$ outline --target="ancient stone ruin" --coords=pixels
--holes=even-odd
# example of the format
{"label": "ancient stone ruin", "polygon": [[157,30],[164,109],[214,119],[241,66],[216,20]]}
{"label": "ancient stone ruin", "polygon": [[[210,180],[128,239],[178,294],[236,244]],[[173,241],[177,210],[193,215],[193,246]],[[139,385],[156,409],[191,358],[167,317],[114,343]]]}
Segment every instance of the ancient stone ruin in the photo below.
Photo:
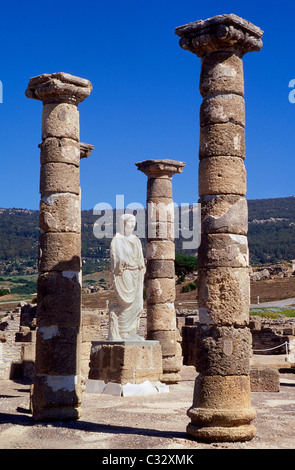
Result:
{"label": "ancient stone ruin", "polygon": [[[246,196],[245,145],[245,115],[243,65],[244,53],[261,50],[263,31],[247,21],[232,14],[217,16],[204,21],[198,21],[176,28],[181,47],[196,54],[201,60],[200,90],[203,100],[200,111],[199,190],[201,209],[201,244],[198,251],[198,318],[186,315],[185,325],[175,309],[175,259],[172,176],[183,171],[184,162],[170,160],[146,160],[135,164],[147,177],[147,205],[150,217],[147,228],[146,267],[147,309],[143,317],[145,341],[141,344],[107,344],[107,327],[103,330],[102,325],[108,313],[81,312],[81,199],[79,169],[80,159],[90,156],[93,146],[80,143],[78,104],[90,95],[93,85],[87,80],[64,73],[45,74],[30,79],[26,96],[43,102],[40,185],[40,207],[39,269],[37,307],[30,306],[6,316],[0,323],[1,358],[5,352],[7,360],[0,362],[0,378],[11,378],[12,358],[19,357],[19,374],[32,379],[31,411],[35,420],[64,420],[80,418],[83,387],[87,379],[136,383],[149,378],[177,384],[182,363],[195,366],[198,374],[195,384],[193,402],[187,413],[190,419],[186,430],[194,439],[205,441],[245,441],[254,438],[256,429],[252,422],[257,415],[251,404],[251,370],[252,339],[258,350],[270,337],[287,336],[294,342],[294,327],[282,334],[264,331],[256,325],[249,325],[250,287],[248,245],[247,240],[248,220]],[[260,373],[257,369],[255,386],[259,387]],[[13,346],[7,347],[13,336],[15,341]]]}
{"label": "ancient stone ruin", "polygon": [[80,144],[79,119],[78,104],[88,97],[93,87],[89,81],[63,73],[41,75],[30,79],[26,93],[26,97],[43,101],[40,188],[41,197],[40,206],[39,268],[38,289],[35,377],[32,398],[32,410],[34,419],[67,419],[79,417],[82,397],[81,384],[81,365],[80,361],[81,343],[81,251],[80,158],[86,156],[90,149]]}
{"label": "ancient stone ruin", "polygon": [[176,317],[174,305],[175,297],[175,270],[174,263],[175,257],[174,234],[174,208],[172,196],[172,176],[176,173],[181,173],[185,164],[181,162],[169,160],[147,160],[136,164],[138,169],[148,176],[147,187],[147,197],[148,219],[146,252],[147,266],[146,282],[147,294],[147,339],[159,341],[162,347],[163,367],[163,382],[168,383],[176,383],[180,380],[181,354],[177,340],[176,325]]}
{"label": "ancient stone ruin", "polygon": [[192,419],[187,429],[188,433],[199,439],[225,441],[247,440],[253,438],[257,430],[251,422],[256,415],[250,401],[250,368],[251,334],[247,327],[249,320],[249,266],[247,236],[247,219],[245,153],[245,120],[243,66],[242,58],[245,53],[260,50],[262,46],[262,30],[235,15],[221,15],[204,21],[199,21],[176,28],[176,33],[180,38],[180,46],[201,58],[200,90],[203,100],[200,111],[199,184],[199,193],[202,210],[201,244],[198,251],[198,289],[199,323],[196,358],[199,375],[196,380],[193,403],[187,414]]}

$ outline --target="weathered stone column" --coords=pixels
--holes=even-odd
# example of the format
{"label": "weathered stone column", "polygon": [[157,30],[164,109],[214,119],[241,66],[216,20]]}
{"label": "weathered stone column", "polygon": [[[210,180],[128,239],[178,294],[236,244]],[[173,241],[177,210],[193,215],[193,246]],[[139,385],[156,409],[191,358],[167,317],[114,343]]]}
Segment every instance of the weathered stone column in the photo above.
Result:
{"label": "weathered stone column", "polygon": [[183,172],[184,162],[165,160],[147,160],[136,164],[139,170],[148,176],[147,187],[147,233],[146,256],[147,263],[146,278],[147,322],[147,339],[159,341],[162,347],[163,369],[163,376],[162,380],[166,383],[176,383],[180,378],[179,374],[181,357],[180,345],[177,341],[176,316],[174,305],[175,297],[175,264],[174,223],[174,206],[172,196],[172,174]]}
{"label": "weathered stone column", "polygon": [[41,75],[30,79],[26,93],[26,97],[43,101],[41,157],[40,189],[41,197],[39,227],[40,225],[37,297],[37,323],[35,377],[32,396],[32,406],[33,418],[37,420],[62,420],[79,418],[81,401],[80,349],[81,341],[80,323],[81,319],[81,217],[80,194],[80,159],[88,155],[91,147],[79,143],[79,120],[78,103],[88,97],[92,89],[91,83],[87,80],[63,73]]}
{"label": "weathered stone column", "polygon": [[202,215],[202,232],[198,258],[198,287],[199,321],[196,368],[199,373],[195,385],[193,406],[187,411],[191,421],[187,429],[188,433],[201,440],[212,441],[242,441],[252,439],[257,430],[251,422],[256,416],[255,410],[251,407],[250,380],[251,333],[248,327],[250,300],[247,233],[248,225],[246,194],[245,147],[244,128],[245,124],[243,66],[242,57],[246,52],[259,50],[262,46],[261,37],[263,33],[259,28],[234,15],[222,15],[176,28],[176,34],[181,37],[180,46],[201,57],[200,91],[203,98],[200,112],[199,191]]}

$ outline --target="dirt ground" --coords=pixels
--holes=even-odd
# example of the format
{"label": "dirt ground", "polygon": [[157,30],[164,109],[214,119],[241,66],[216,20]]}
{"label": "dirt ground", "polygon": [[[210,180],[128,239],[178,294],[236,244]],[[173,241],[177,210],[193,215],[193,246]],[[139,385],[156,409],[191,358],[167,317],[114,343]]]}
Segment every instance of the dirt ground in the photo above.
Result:
{"label": "dirt ground", "polygon": [[[287,299],[295,297],[295,276],[288,278],[279,278],[267,280],[255,281],[251,281],[251,304],[257,304],[257,296],[259,296],[260,303],[265,302]],[[186,293],[181,293],[180,291],[183,284],[181,284],[176,286],[176,307],[179,303],[192,302],[196,301],[197,292],[196,290]]]}
{"label": "dirt ground", "polygon": [[257,301],[257,296],[259,296],[260,303],[267,302],[275,300],[281,300],[295,297],[295,276],[289,278],[278,278],[274,279],[251,282],[251,303],[255,304]]}
{"label": "dirt ground", "polygon": [[81,417],[78,421],[42,423],[33,421],[29,409],[29,393],[30,385],[20,381],[2,381],[0,392],[0,449],[100,449],[104,451],[112,449],[149,449],[151,453],[161,448],[170,454],[174,451],[179,453],[201,449],[295,449],[295,373],[280,373],[280,392],[252,392],[252,405],[258,414],[254,423],[257,429],[257,434],[251,441],[240,443],[215,443],[209,444],[197,442],[186,433],[186,427],[189,422],[186,412],[192,404],[193,391],[196,374],[194,367],[186,366],[181,369],[181,382],[170,386],[169,392],[129,397],[121,397],[84,392]]}

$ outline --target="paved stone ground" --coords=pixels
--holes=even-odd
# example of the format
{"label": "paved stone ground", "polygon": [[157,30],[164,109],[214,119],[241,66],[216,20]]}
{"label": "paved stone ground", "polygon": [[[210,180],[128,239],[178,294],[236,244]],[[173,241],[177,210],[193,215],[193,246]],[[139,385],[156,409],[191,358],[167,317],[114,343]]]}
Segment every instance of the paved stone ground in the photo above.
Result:
{"label": "paved stone ground", "polygon": [[19,381],[0,381],[0,449],[149,449],[153,451],[160,448],[170,453],[178,449],[178,453],[202,449],[295,449],[295,373],[281,373],[281,384],[279,392],[252,392],[252,406],[256,409],[257,415],[255,422],[257,434],[253,440],[243,443],[226,443],[208,444],[195,442],[186,432],[186,426],[190,420],[185,413],[192,403],[194,381],[196,373],[193,367],[183,367],[181,373],[182,379],[179,384],[171,385],[169,393],[165,393],[133,397],[118,397],[85,393],[84,396],[82,417],[78,421],[43,423],[34,423],[29,412],[29,385]]}

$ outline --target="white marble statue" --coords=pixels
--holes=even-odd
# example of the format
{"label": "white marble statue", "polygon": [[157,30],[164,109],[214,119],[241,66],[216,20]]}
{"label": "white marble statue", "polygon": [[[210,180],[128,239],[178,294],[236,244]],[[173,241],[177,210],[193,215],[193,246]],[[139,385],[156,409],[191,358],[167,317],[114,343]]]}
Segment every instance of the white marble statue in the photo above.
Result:
{"label": "white marble statue", "polygon": [[139,321],[143,308],[143,285],[145,270],[145,265],[140,238],[132,233],[135,227],[136,219],[134,215],[130,214],[125,214],[120,217],[120,232],[115,235],[112,240],[110,249],[112,278],[114,289],[118,299],[118,305],[109,309],[109,340],[145,340],[136,333],[139,326]]}

